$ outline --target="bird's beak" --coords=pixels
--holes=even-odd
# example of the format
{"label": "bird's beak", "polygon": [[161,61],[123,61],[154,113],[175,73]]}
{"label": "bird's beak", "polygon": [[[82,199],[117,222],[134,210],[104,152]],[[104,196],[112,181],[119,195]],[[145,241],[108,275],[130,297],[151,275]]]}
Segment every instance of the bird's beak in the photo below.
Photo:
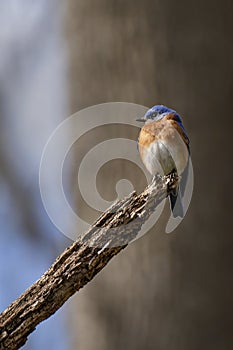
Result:
{"label": "bird's beak", "polygon": [[147,120],[143,117],[136,119],[136,121],[141,122],[145,122]]}

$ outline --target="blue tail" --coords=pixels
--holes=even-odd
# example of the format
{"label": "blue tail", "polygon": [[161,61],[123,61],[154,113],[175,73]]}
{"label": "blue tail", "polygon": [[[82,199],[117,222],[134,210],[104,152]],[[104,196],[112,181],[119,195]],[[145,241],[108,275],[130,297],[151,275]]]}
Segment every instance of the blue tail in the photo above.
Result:
{"label": "blue tail", "polygon": [[175,189],[174,188],[170,194],[170,204],[172,213],[174,218],[179,217],[183,218],[184,216],[184,212],[182,200],[181,193],[178,185]]}

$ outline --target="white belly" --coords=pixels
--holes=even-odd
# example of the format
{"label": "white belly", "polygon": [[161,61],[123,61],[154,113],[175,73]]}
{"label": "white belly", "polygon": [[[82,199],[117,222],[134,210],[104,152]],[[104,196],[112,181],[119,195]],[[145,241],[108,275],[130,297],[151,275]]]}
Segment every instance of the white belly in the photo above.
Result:
{"label": "white belly", "polygon": [[187,164],[189,155],[187,147],[181,137],[176,132],[171,138],[165,141],[160,140],[151,144],[147,149],[143,149],[141,153],[143,154],[143,162],[149,172],[153,175],[158,173],[162,175],[167,175],[172,171],[176,169],[179,175],[181,175],[185,168]]}

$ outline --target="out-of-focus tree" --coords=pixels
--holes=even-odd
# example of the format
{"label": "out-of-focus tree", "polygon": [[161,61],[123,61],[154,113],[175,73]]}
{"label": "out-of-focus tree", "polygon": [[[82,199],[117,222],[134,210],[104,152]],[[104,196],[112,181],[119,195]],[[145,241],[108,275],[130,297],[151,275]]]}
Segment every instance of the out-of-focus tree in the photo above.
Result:
{"label": "out-of-focus tree", "polygon": [[[232,239],[230,217],[227,210],[231,205],[231,181],[229,168],[232,119],[232,74],[233,66],[231,38],[232,31],[231,27],[232,2],[224,0],[221,4],[215,0],[199,1],[133,1],[101,0],[97,2],[86,0],[69,0],[68,28],[67,33],[71,51],[70,85],[72,94],[71,103],[72,112],[94,104],[112,101],[127,101],[150,106],[160,103],[173,107],[182,115],[191,139],[191,147],[195,176],[194,194],[190,208],[184,220],[172,236],[163,235],[165,215],[161,223],[161,233],[155,235],[153,230],[122,253],[88,286],[72,301],[72,314],[70,324],[74,338],[74,347],[84,350],[99,349],[175,349],[230,349],[233,341],[230,324],[232,319],[229,309],[232,291],[230,268]],[[78,206],[85,212],[82,202],[78,201]],[[125,170],[119,166],[119,174]]]}

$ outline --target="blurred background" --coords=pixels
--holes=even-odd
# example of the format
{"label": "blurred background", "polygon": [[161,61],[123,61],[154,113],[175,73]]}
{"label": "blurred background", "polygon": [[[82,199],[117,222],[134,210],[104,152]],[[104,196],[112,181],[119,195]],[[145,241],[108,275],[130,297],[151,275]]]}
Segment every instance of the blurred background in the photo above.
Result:
{"label": "blurred background", "polygon": [[[132,102],[150,107],[156,104],[165,104],[175,109],[182,115],[191,140],[191,150],[195,180],[192,202],[185,219],[172,235],[165,235],[166,211],[160,221],[161,233],[152,230],[145,236],[132,244],[118,256],[88,285],[63,306],[53,317],[39,325],[23,349],[63,349],[102,350],[109,349],[206,350],[233,349],[232,286],[232,253],[233,243],[231,217],[232,169],[230,162],[232,150],[233,70],[232,19],[233,3],[229,0],[184,1],[160,0],[131,1],[113,0],[69,0],[60,3],[54,0],[43,0],[39,2],[10,0],[0,4],[0,176],[0,310],[4,309],[48,268],[55,258],[71,241],[61,234],[50,221],[41,203],[38,181],[39,166],[43,148],[48,138],[58,124],[69,115],[83,108],[99,103],[117,101]],[[108,189],[104,185],[118,170],[118,177],[125,176],[142,187],[144,179],[138,179],[136,173],[127,173],[127,167],[119,164],[110,168],[100,181],[103,196],[108,197]],[[76,180],[72,168],[66,180],[70,185],[70,195],[80,211],[92,220],[90,211],[72,189]],[[116,133],[134,139],[138,136],[135,130],[120,128]],[[94,135],[95,143],[106,134],[106,130],[100,130]],[[80,147],[73,147],[74,165],[79,157]],[[83,141],[82,150],[90,148],[90,136]],[[56,206],[56,192],[50,189]],[[110,129],[107,136],[115,133]]]}

